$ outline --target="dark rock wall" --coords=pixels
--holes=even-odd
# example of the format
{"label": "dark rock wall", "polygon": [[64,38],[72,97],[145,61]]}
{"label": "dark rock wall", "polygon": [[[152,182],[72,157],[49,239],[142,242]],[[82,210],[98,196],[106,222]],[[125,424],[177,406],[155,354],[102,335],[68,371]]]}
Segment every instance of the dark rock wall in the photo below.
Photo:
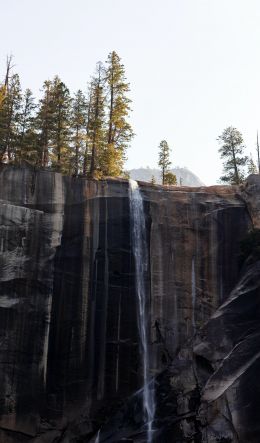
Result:
{"label": "dark rock wall", "polygon": [[[176,353],[191,336],[207,321],[217,308],[225,299],[237,281],[239,269],[238,265],[239,243],[244,236],[251,224],[250,219],[244,204],[236,193],[236,189],[218,188],[202,188],[196,191],[191,188],[165,191],[149,188],[144,190],[148,203],[151,226],[150,240],[152,325],[157,324],[158,328],[153,327],[153,338],[154,346],[157,350],[154,364],[157,369],[161,370],[165,362],[174,357]],[[161,338],[157,329],[160,328]]]}
{"label": "dark rock wall", "polygon": [[44,431],[43,421],[55,421],[55,426],[63,428],[68,420],[72,420],[82,414],[87,418],[95,414],[96,408],[110,406],[113,399],[123,398],[140,387],[141,379],[138,369],[139,357],[135,298],[133,280],[133,262],[131,250],[129,215],[128,186],[127,182],[94,182],[74,179],[47,172],[36,173],[32,170],[3,167],[0,176],[1,221],[0,290],[0,323],[1,343],[0,382],[2,387],[0,405],[0,427],[34,436]]}
{"label": "dark rock wall", "polygon": [[[49,442],[89,441],[103,422],[126,408],[133,421],[141,419],[132,397],[142,386],[142,371],[139,351],[128,192],[128,182],[119,180],[89,181],[71,178],[45,171],[36,172],[32,169],[3,166],[0,172],[0,330],[0,442],[11,443],[20,441]],[[234,347],[238,336],[225,335],[220,325],[208,336],[222,337],[215,346],[207,336],[214,313],[228,298],[239,279],[239,243],[252,224],[251,220],[257,212],[251,184],[247,189],[247,196],[239,188],[225,187],[199,188],[163,188],[140,184],[144,198],[150,257],[150,274],[147,283],[151,302],[150,349],[152,356],[152,373],[160,381],[158,391],[158,442],[207,441],[198,419],[169,427],[168,421],[179,423],[181,415],[190,414],[197,417],[203,389],[219,361]],[[129,429],[136,427],[121,412],[121,416],[107,425],[106,441],[115,442],[132,434]],[[247,399],[246,379],[238,395]],[[128,430],[127,434],[115,432],[115,423]],[[182,392],[183,383],[192,393],[188,400]],[[198,376],[194,378],[194,354],[198,362]],[[168,395],[171,390],[171,396],[166,409],[164,393]],[[219,397],[205,401],[221,402]],[[212,419],[207,415],[204,422],[211,423]],[[194,439],[186,440],[187,435],[195,435]],[[229,403],[235,407],[236,401],[232,398]],[[223,405],[216,408],[222,415]],[[120,407],[127,399],[129,406]],[[138,437],[132,441],[146,441]],[[211,438],[208,442],[222,441]]]}

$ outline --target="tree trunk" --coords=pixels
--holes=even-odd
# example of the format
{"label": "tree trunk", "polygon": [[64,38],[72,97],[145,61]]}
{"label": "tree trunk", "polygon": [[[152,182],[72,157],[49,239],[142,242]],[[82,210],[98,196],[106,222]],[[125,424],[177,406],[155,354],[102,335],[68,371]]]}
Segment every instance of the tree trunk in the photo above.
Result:
{"label": "tree trunk", "polygon": [[235,174],[235,180],[236,184],[239,184],[240,183],[238,171],[236,160],[235,154],[233,140],[231,143],[232,149],[232,153],[234,166]]}
{"label": "tree trunk", "polygon": [[258,131],[257,133],[257,152],[258,168],[258,174],[260,174],[260,157],[259,146]]}
{"label": "tree trunk", "polygon": [[61,111],[59,106],[58,120],[57,137],[57,169],[60,173],[61,167]]}
{"label": "tree trunk", "polygon": [[112,71],[111,78],[110,95],[110,104],[109,121],[109,125],[108,140],[108,144],[111,144],[113,140],[112,139],[112,122],[113,116],[114,98],[114,90],[113,77],[113,73]]}
{"label": "tree trunk", "polygon": [[90,116],[92,100],[92,91],[90,90],[89,100],[88,111],[86,129],[86,142],[84,155],[83,170],[83,176],[86,177],[87,173],[87,164],[88,150],[89,148],[88,143],[90,120]]}
{"label": "tree trunk", "polygon": [[26,122],[28,111],[28,101],[26,101],[23,116],[23,120],[21,133],[20,140],[20,158],[18,158],[19,163],[21,163],[21,161],[23,154],[23,147],[25,131],[26,126]]}
{"label": "tree trunk", "polygon": [[92,151],[91,159],[90,174],[92,178],[94,178],[96,167],[96,145],[97,127],[97,123],[99,116],[99,112],[100,92],[100,88],[99,83],[97,87],[96,98],[95,111],[94,130],[93,138]]}
{"label": "tree trunk", "polygon": [[78,171],[79,157],[79,127],[77,124],[76,129],[76,135],[75,152],[75,167],[74,172],[76,176],[78,175]]}

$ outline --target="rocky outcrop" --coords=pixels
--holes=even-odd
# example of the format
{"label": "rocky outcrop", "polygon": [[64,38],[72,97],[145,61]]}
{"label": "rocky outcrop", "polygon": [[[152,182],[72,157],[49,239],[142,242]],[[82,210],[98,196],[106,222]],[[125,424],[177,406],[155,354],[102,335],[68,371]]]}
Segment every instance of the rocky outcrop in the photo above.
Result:
{"label": "rocky outcrop", "polygon": [[[170,170],[176,177],[178,182],[185,186],[189,186],[200,187],[205,185],[192,171],[185,167],[176,167]],[[162,178],[161,177],[161,172],[159,169],[146,167],[147,168],[141,168],[136,169],[132,169],[128,171],[131,179],[141,181],[147,182],[151,182],[153,177],[156,183],[161,183]]]}
{"label": "rocky outcrop", "polygon": [[[65,177],[53,172],[2,166],[0,176],[0,383],[0,443],[28,442],[41,443],[95,441],[99,429],[99,441],[115,443],[121,441],[146,442],[145,429],[141,419],[142,362],[140,358],[133,258],[127,181],[110,179],[95,181]],[[154,442],[226,442],[258,443],[260,435],[257,418],[259,385],[257,378],[259,361],[258,336],[259,263],[248,263],[241,268],[238,260],[240,243],[252,226],[259,227],[258,196],[256,190],[260,185],[260,178],[252,176],[245,187],[164,188],[140,183],[144,202],[150,263],[146,284],[150,297],[150,349],[152,364],[151,371],[155,381],[157,409],[155,420]]]}

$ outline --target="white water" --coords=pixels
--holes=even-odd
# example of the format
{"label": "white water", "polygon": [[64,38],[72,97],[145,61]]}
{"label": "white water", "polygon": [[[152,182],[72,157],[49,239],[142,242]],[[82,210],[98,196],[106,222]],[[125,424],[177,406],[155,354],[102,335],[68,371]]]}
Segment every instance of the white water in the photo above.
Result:
{"label": "white water", "polygon": [[195,334],[196,330],[196,323],[195,319],[196,305],[196,281],[195,264],[195,260],[193,255],[192,262],[192,268],[191,277],[192,295],[192,319],[193,331]]}
{"label": "white water", "polygon": [[100,443],[100,429],[98,432],[94,443]]}
{"label": "white water", "polygon": [[136,290],[138,301],[138,322],[140,338],[140,343],[143,368],[143,381],[144,385],[143,390],[143,406],[144,422],[147,422],[148,426],[147,431],[147,443],[152,443],[152,428],[155,410],[155,403],[153,389],[153,384],[150,379],[149,370],[150,365],[148,347],[148,302],[145,287],[145,278],[148,268],[148,253],[146,237],[145,219],[143,201],[137,182],[133,180],[129,180],[129,189],[130,211],[132,234],[133,251],[135,262],[135,276]]}

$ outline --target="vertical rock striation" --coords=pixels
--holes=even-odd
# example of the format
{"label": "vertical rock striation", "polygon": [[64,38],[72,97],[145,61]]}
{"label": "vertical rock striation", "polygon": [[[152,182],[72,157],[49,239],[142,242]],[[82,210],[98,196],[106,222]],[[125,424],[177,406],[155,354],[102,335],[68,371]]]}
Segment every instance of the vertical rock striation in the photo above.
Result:
{"label": "vertical rock striation", "polygon": [[[2,166],[0,172],[0,344],[0,443],[28,442],[41,443],[94,441],[115,443],[121,441],[146,442],[142,418],[142,362],[140,358],[134,259],[130,225],[128,182],[123,180],[93,181],[62,176],[53,172]],[[239,244],[251,227],[259,227],[259,207],[257,194],[260,183],[259,177],[251,176],[245,187],[169,188],[140,184],[144,205],[150,262],[147,285],[150,301],[150,369],[156,385],[155,442],[223,442],[258,443],[260,436],[257,417],[259,384],[257,378],[259,362],[258,340],[259,330],[259,263],[249,263],[239,269]]]}
{"label": "vertical rock striation", "polygon": [[2,387],[0,405],[0,428],[12,433],[14,441],[19,433],[26,439],[39,438],[54,429],[61,434],[66,431],[69,422],[82,421],[82,429],[75,429],[76,433],[91,433],[97,409],[111,408],[111,402],[125,397],[138,386],[138,349],[135,299],[132,295],[133,289],[132,254],[130,247],[128,184],[120,181],[98,182],[69,178],[50,172],[6,167],[1,168],[0,181],[1,216],[0,297],[0,335],[2,345],[0,351],[0,382]]}

